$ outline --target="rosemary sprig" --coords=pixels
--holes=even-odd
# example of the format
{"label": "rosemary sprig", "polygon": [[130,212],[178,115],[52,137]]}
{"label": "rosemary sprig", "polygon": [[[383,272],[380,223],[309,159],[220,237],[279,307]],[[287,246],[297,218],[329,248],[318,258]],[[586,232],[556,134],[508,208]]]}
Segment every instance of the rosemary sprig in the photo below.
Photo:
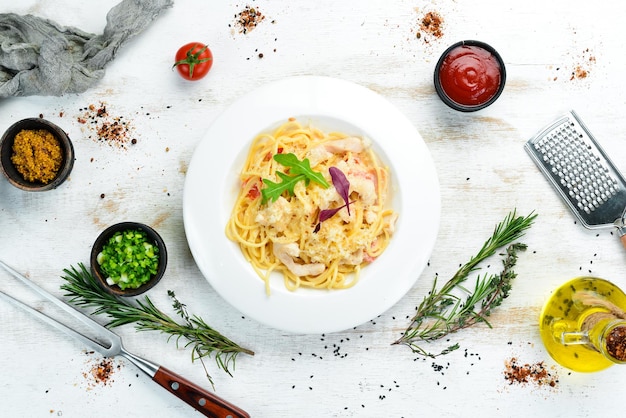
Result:
{"label": "rosemary sprig", "polygon": [[192,362],[199,358],[204,368],[208,379],[213,382],[202,359],[214,355],[218,367],[231,376],[231,369],[234,370],[236,357],[241,353],[254,355],[253,351],[241,347],[211,327],[199,317],[195,315],[191,316],[187,313],[186,306],[178,301],[173,291],[167,291],[173,302],[173,306],[176,311],[184,320],[184,325],[179,323],[158,309],[148,297],[138,298],[132,303],[128,300],[108,294],[99,287],[95,279],[81,262],[78,270],[73,266],[69,269],[64,269],[66,283],[61,285],[61,289],[67,292],[65,296],[70,297],[69,301],[77,306],[88,308],[94,308],[93,315],[106,314],[111,320],[105,326],[111,328],[133,323],[137,331],[158,331],[169,335],[168,340],[175,337],[177,348],[182,338],[186,340],[184,347],[192,346]]}
{"label": "rosemary sprig", "polygon": [[[421,347],[420,343],[428,343],[442,338],[447,335],[481,322],[491,327],[487,319],[494,308],[500,305],[509,294],[512,280],[517,276],[513,269],[517,260],[517,253],[526,249],[526,245],[516,242],[533,223],[537,215],[532,213],[525,217],[515,215],[517,211],[511,211],[502,222],[496,225],[492,235],[484,244],[477,254],[461,267],[450,280],[437,291],[437,277],[435,277],[431,291],[424,297],[410,323],[400,338],[393,343],[406,345],[417,354],[430,357],[446,354],[459,348],[459,344],[453,344],[436,355]],[[470,292],[463,285],[471,273],[479,269],[479,264],[496,253],[501,248],[507,246],[503,258],[503,271],[499,274],[487,274],[477,277],[474,290]],[[458,296],[459,291],[467,297]]]}

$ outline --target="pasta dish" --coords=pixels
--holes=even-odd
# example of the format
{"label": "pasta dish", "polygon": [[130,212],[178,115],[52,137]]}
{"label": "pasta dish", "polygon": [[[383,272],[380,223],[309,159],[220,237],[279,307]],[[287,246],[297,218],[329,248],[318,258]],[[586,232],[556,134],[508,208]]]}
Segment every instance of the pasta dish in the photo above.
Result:
{"label": "pasta dish", "polygon": [[244,256],[265,283],[266,293],[270,293],[269,279],[272,272],[282,273],[286,288],[293,291],[300,287],[323,289],[344,289],[352,286],[358,281],[361,268],[372,262],[384,252],[394,231],[397,215],[388,205],[389,173],[372,149],[368,139],[337,132],[326,133],[312,126],[305,126],[291,118],[273,132],[260,134],[253,140],[240,175],[241,187],[226,228],[226,237],[238,244]]}

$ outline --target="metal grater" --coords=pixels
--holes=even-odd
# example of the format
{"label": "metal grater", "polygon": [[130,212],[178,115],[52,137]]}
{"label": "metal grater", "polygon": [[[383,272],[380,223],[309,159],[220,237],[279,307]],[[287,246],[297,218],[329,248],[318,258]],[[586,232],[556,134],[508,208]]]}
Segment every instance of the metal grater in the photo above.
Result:
{"label": "metal grater", "polygon": [[539,168],[556,189],[578,219],[586,228],[593,229],[612,226],[618,228],[621,236],[626,233],[624,222],[626,206],[626,181],[610,160],[574,111],[570,111],[545,128],[527,142],[524,147]]}

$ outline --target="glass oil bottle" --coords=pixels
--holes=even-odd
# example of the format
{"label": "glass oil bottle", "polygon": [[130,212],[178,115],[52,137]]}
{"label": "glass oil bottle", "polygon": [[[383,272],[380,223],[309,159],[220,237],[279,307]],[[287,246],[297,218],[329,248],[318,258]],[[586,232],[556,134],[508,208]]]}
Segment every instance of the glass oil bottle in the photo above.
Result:
{"label": "glass oil bottle", "polygon": [[592,277],[578,277],[560,286],[545,303],[540,316],[540,334],[546,350],[557,363],[574,371],[583,372],[593,372],[602,370],[616,364],[626,364],[626,294],[612,283],[603,279]]}

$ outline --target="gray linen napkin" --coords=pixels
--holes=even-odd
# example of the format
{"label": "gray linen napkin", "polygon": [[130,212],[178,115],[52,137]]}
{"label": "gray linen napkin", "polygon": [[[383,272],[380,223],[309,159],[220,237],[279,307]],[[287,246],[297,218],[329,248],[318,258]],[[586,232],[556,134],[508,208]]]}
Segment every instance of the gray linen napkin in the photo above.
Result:
{"label": "gray linen napkin", "polygon": [[0,14],[0,97],[37,95],[48,96],[60,96],[65,93],[80,93],[95,85],[104,75],[104,66],[114,58],[120,46],[147,27],[160,13],[164,9],[173,6],[173,0],[124,0],[108,12],[106,26],[102,34],[96,35],[84,32],[74,27],[63,27],[54,22],[31,15],[22,16],[12,13]]}

